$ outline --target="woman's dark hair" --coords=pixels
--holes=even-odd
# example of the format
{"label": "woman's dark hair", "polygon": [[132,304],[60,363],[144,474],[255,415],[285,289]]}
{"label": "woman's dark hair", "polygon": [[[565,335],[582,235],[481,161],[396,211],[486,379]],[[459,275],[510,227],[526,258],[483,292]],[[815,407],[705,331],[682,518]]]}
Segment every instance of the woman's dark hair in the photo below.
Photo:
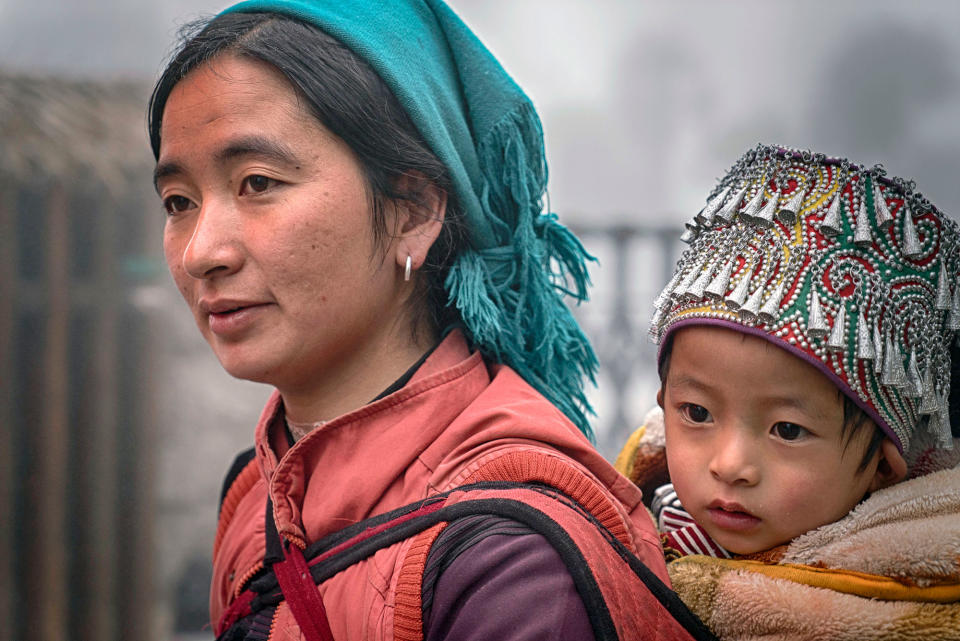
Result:
{"label": "woman's dark hair", "polygon": [[[427,309],[427,318],[439,330],[459,322],[459,313],[449,305],[443,285],[452,258],[466,241],[457,202],[448,171],[427,146],[392,92],[371,67],[338,41],[310,24],[272,13],[231,13],[186,25],[180,32],[180,45],[155,86],[148,106],[148,130],[154,157],[159,157],[162,119],[166,102],[174,86],[193,70],[224,54],[254,59],[274,66],[291,84],[317,120],[351,148],[363,170],[371,195],[372,223],[375,240],[380,244],[391,232],[387,227],[386,206],[405,201],[420,210],[426,205],[422,192],[410,186],[428,181],[447,193],[445,220],[440,235],[429,251],[411,304],[417,309]],[[413,175],[417,180],[398,180]]]}

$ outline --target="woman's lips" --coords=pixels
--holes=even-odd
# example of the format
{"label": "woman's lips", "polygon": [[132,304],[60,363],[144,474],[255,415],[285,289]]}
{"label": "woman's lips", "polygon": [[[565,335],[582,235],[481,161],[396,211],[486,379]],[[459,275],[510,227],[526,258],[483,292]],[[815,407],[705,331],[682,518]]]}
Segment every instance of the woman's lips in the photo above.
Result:
{"label": "woman's lips", "polygon": [[245,331],[255,322],[257,317],[266,309],[267,304],[249,304],[222,311],[208,313],[208,322],[211,332],[222,338],[229,338],[234,337]]}
{"label": "woman's lips", "polygon": [[754,528],[760,523],[761,519],[744,510],[741,505],[715,501],[708,506],[707,511],[708,516],[715,525],[721,529],[737,531],[746,531]]}

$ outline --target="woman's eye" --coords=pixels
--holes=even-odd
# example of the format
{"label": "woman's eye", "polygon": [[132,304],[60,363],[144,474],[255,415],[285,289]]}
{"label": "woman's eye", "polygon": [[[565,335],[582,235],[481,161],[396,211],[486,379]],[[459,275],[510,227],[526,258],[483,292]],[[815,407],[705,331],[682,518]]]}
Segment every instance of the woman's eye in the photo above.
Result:
{"label": "woman's eye", "polygon": [[796,424],[787,422],[779,422],[774,425],[773,428],[774,433],[780,438],[787,441],[792,441],[797,440],[807,434],[809,432],[805,428]]}
{"label": "woman's eye", "polygon": [[164,207],[168,214],[176,214],[187,210],[191,208],[193,204],[188,198],[178,195],[174,195],[168,197],[163,200]]}
{"label": "woman's eye", "polygon": [[242,184],[241,193],[260,193],[264,192],[276,184],[276,180],[260,175],[251,175],[244,179]]}
{"label": "woman's eye", "polygon": [[689,421],[696,423],[702,423],[707,422],[710,418],[710,412],[705,408],[695,404],[688,403],[681,406],[680,411]]}

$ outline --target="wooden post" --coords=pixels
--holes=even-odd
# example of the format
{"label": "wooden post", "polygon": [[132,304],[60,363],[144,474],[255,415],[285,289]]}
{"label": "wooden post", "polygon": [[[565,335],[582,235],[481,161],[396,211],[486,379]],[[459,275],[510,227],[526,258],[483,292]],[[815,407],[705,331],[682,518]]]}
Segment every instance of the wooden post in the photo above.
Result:
{"label": "wooden post", "polygon": [[[156,509],[154,495],[157,446],[155,433],[157,411],[151,373],[158,372],[155,345],[156,336],[160,333],[154,313],[139,306],[128,287],[117,300],[116,330],[115,334],[118,378],[117,383],[119,429],[116,433],[116,447],[122,454],[118,469],[121,485],[116,523],[122,528],[117,534],[117,582],[125,587],[117,623],[117,637],[124,639],[152,639],[157,637],[156,574],[154,535]],[[127,211],[116,218],[117,230],[128,258],[152,255],[159,243],[152,232],[157,227],[142,215],[148,210],[145,192],[135,191],[122,201],[121,210]]]}
{"label": "wooden post", "polygon": [[113,595],[117,594],[117,486],[121,482],[118,472],[117,431],[122,428],[118,423],[117,401],[118,391],[118,311],[123,293],[117,274],[118,261],[116,235],[116,218],[124,214],[113,198],[102,202],[100,210],[88,212],[98,223],[90,282],[91,300],[75,302],[87,304],[91,320],[91,361],[88,365],[91,376],[89,390],[90,420],[86,427],[85,463],[82,472],[84,513],[88,516],[85,524],[82,572],[82,590],[93,597],[85,600],[81,619],[85,639],[116,639],[120,605]]}
{"label": "wooden post", "polygon": [[47,226],[46,303],[48,318],[42,359],[44,370],[42,419],[37,431],[38,475],[37,496],[31,497],[37,508],[36,532],[31,533],[34,547],[29,559],[36,566],[37,594],[36,610],[30,617],[37,625],[29,632],[40,641],[60,641],[69,638],[67,627],[67,570],[66,491],[68,479],[68,374],[69,300],[68,205],[65,190],[60,182],[54,182],[50,188],[47,209]]}
{"label": "wooden post", "polygon": [[16,374],[12,351],[16,304],[16,247],[15,242],[16,218],[13,204],[16,196],[15,186],[4,180],[0,180],[0,513],[7,523],[0,525],[0,621],[10,622],[15,621],[13,595],[16,588],[14,557],[13,515],[15,510],[14,487],[14,430],[18,425],[13,415],[13,401],[12,384]]}

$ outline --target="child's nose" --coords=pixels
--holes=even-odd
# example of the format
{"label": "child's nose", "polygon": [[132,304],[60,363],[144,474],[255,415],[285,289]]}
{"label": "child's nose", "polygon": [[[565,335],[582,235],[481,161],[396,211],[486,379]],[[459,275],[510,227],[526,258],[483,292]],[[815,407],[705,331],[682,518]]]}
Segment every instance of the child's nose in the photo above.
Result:
{"label": "child's nose", "polygon": [[759,481],[759,468],[755,461],[753,448],[748,438],[740,435],[733,435],[715,448],[709,464],[709,471],[713,478],[724,483],[732,485],[754,485]]}

